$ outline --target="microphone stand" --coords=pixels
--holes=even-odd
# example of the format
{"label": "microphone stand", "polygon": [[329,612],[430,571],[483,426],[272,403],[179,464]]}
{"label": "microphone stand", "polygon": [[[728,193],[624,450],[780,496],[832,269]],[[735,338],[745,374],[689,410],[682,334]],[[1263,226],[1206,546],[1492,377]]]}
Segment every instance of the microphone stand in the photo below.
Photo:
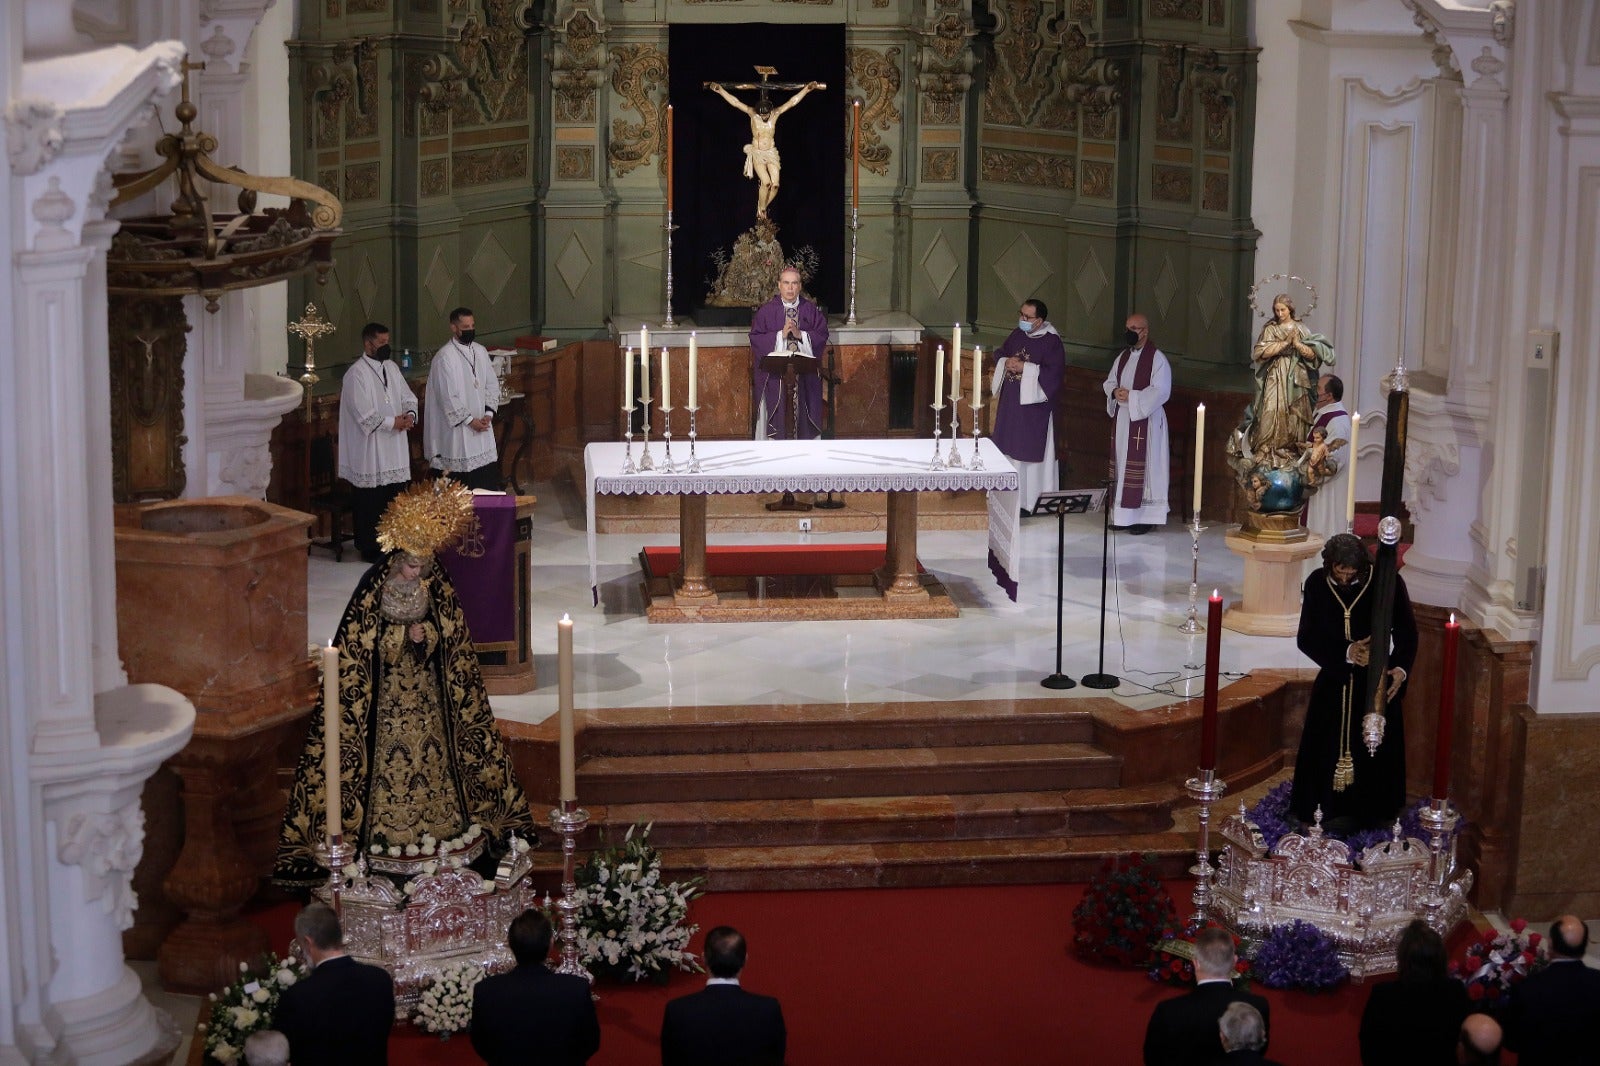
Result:
{"label": "microphone stand", "polygon": [[1102,577],[1100,611],[1099,668],[1096,672],[1084,676],[1080,682],[1086,687],[1096,689],[1115,689],[1120,683],[1120,678],[1105,671],[1106,612],[1107,608],[1109,541],[1112,507],[1110,500],[1110,492],[1115,487],[1116,479],[1107,479],[1102,501],[1103,516],[1102,565]]}
{"label": "microphone stand", "polygon": [[1076,687],[1076,682],[1062,672],[1063,616],[1065,518],[1068,509],[1064,506],[1057,507],[1058,533],[1056,607],[1056,656],[1054,673],[1041,680],[1040,684],[1044,687],[1056,690],[1064,690]]}

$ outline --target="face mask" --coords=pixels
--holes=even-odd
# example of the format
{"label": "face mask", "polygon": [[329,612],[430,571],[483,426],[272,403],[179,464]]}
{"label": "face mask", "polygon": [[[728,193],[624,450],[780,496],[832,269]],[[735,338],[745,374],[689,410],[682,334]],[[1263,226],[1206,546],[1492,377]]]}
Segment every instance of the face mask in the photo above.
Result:
{"label": "face mask", "polygon": [[1125,331],[1125,341],[1128,347],[1135,347],[1139,342],[1139,332],[1130,329]]}
{"label": "face mask", "polygon": [[1034,324],[1027,319],[1018,319],[1018,328],[1024,332],[1027,332],[1031,333],[1034,328]]}
{"label": "face mask", "polygon": [[384,344],[375,350],[372,354],[373,359],[380,362],[389,360],[392,354],[392,350],[390,344]]}
{"label": "face mask", "polygon": [[465,329],[460,332],[459,339],[462,344],[469,345],[473,343],[475,339],[475,329]]}

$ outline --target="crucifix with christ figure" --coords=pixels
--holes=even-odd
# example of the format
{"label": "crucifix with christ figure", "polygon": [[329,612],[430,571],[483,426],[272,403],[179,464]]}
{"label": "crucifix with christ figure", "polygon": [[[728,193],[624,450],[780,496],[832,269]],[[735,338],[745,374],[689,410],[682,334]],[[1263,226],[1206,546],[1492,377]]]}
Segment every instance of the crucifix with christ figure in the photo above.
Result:
{"label": "crucifix with christ figure", "polygon": [[[720,82],[705,82],[704,87],[714,91],[732,106],[749,116],[751,129],[751,143],[744,147],[746,158],[744,174],[747,178],[754,177],[759,181],[757,219],[767,219],[767,210],[779,187],[780,169],[779,154],[775,146],[775,129],[778,118],[801,101],[810,91],[827,88],[825,83],[772,82],[768,78],[777,73],[776,68],[758,65],[753,68],[762,76],[759,83],[739,83],[726,87]],[[757,103],[753,108],[736,97],[727,88],[758,91]],[[774,109],[769,94],[772,90],[797,90],[794,96]]]}

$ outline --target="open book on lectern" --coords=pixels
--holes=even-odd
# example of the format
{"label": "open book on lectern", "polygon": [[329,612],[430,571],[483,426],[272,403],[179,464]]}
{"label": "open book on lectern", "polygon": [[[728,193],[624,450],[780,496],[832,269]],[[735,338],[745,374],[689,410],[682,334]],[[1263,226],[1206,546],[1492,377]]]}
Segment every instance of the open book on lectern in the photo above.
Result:
{"label": "open book on lectern", "polygon": [[1032,512],[1034,515],[1047,514],[1081,514],[1101,510],[1107,490],[1101,487],[1092,489],[1074,489],[1042,492]]}

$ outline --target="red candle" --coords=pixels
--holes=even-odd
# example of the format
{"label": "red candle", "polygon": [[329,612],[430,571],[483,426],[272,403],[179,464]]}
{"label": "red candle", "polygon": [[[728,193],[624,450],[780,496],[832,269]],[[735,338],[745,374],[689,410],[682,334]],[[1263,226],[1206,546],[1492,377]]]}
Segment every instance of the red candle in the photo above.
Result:
{"label": "red candle", "polygon": [[1445,627],[1445,634],[1437,729],[1433,792],[1433,798],[1441,800],[1447,799],[1449,782],[1453,732],[1454,702],[1457,656],[1460,626],[1453,612]]}
{"label": "red candle", "polygon": [[1200,766],[1201,770],[1215,770],[1216,764],[1218,713],[1218,690],[1223,601],[1218,590],[1213,590],[1208,602],[1208,610]]}

